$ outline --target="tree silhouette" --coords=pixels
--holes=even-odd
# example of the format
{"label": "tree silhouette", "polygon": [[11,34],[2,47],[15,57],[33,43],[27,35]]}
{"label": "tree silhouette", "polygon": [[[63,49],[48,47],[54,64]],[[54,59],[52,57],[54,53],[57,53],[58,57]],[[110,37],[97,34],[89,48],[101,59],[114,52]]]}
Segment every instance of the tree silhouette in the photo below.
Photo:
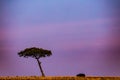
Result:
{"label": "tree silhouette", "polygon": [[28,58],[29,57],[35,58],[37,61],[40,69],[40,73],[41,71],[43,78],[45,75],[41,66],[41,63],[39,59],[43,57],[51,56],[52,54],[53,53],[49,50],[47,50],[40,48],[33,47],[31,48],[27,48],[19,52],[18,53],[19,56],[22,57]]}

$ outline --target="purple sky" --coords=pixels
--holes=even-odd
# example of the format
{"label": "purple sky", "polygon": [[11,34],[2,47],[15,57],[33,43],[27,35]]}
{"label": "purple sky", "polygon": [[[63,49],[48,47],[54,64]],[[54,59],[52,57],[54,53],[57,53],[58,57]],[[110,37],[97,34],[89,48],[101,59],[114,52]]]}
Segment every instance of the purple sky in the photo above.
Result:
{"label": "purple sky", "polygon": [[120,0],[0,0],[0,75],[4,76],[9,75],[13,75],[11,76],[18,75],[40,75],[38,65],[35,59],[29,58],[28,59],[24,58],[20,58],[17,54],[19,51],[29,47],[34,47],[32,46],[44,48],[52,51],[53,55],[50,57],[41,59],[43,68],[46,75],[51,76],[73,76],[79,73],[84,73],[90,76],[120,76],[120,4]]}

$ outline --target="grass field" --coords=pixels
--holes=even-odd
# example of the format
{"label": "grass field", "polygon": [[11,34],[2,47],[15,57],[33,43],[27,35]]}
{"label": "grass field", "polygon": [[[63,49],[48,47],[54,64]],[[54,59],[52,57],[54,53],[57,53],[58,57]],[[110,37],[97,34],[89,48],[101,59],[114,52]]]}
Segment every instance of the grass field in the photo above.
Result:
{"label": "grass field", "polygon": [[76,77],[72,76],[74,77],[69,76],[65,76],[61,77],[57,76],[59,77],[55,76],[57,77],[52,76],[54,77],[46,77],[32,76],[2,76],[1,75],[0,80],[120,80],[120,77]]}

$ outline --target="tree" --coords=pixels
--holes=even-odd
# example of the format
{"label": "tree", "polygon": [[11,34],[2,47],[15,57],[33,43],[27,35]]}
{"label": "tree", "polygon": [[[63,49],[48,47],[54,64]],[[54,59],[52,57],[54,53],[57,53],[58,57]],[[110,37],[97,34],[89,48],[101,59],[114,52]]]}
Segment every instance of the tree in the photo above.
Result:
{"label": "tree", "polygon": [[41,71],[43,78],[45,75],[41,66],[41,63],[39,59],[43,57],[51,56],[52,54],[53,53],[49,50],[48,50],[41,48],[31,47],[33,48],[27,48],[19,52],[18,53],[19,56],[22,57],[28,58],[29,57],[35,58],[37,61],[40,69],[40,73]]}

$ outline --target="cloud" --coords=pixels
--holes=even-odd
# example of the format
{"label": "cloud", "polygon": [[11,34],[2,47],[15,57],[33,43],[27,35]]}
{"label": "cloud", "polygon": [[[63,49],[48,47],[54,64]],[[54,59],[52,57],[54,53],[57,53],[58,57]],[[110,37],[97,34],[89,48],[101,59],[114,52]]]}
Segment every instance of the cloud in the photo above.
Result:
{"label": "cloud", "polygon": [[15,29],[15,27],[11,29],[9,29],[9,32],[5,32],[11,35],[11,38],[13,35],[13,38],[18,37],[16,38],[21,38],[25,36],[26,34],[26,37],[35,36],[37,35],[42,36],[42,35],[46,36],[58,34],[58,35],[61,34],[74,33],[72,34],[77,33],[94,32],[95,30],[99,30],[98,32],[101,30],[99,29],[104,29],[98,26],[102,25],[101,26],[103,25],[112,23],[114,20],[114,18],[104,18],[100,19],[95,19],[91,20],[79,21],[66,22],[58,23],[51,23],[45,24],[47,23],[43,24],[33,25],[28,25],[30,24],[20,27],[16,27]]}

